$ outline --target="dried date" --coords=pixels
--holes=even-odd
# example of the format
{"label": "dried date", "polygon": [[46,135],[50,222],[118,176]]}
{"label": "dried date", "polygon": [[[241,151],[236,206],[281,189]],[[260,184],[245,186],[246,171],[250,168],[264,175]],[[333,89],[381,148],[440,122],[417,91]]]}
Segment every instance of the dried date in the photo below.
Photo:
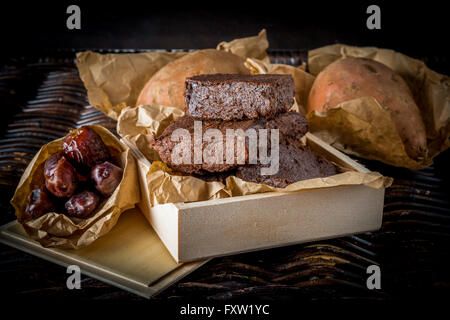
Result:
{"label": "dried date", "polygon": [[65,156],[71,161],[80,165],[83,169],[91,168],[97,164],[110,160],[110,153],[108,148],[100,137],[95,131],[88,127],[82,127],[73,132],[63,141],[63,148]]}
{"label": "dried date", "polygon": [[103,195],[107,197],[111,195],[120,183],[123,175],[123,170],[119,167],[107,161],[102,163],[95,166],[92,170],[90,175],[95,184],[96,189]]}
{"label": "dried date", "polygon": [[44,186],[33,190],[32,190],[27,199],[27,204],[25,209],[23,218],[24,220],[35,219],[43,215],[44,214],[55,210],[56,207],[52,200],[50,195]]}
{"label": "dried date", "polygon": [[65,208],[69,216],[80,218],[86,218],[95,210],[98,205],[100,201],[100,196],[94,192],[90,191],[83,191],[79,193],[72,196],[65,204]]}
{"label": "dried date", "polygon": [[53,155],[46,160],[44,167],[45,184],[47,188],[51,193],[57,197],[70,197],[74,192],[77,186],[78,182],[78,174],[75,169],[69,161],[60,153]]}

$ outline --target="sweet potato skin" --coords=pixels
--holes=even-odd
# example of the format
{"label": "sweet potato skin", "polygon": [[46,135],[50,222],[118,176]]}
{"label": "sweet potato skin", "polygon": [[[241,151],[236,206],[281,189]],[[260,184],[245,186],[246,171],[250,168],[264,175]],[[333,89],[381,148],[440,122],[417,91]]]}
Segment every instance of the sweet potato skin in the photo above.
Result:
{"label": "sweet potato skin", "polygon": [[137,101],[137,105],[148,104],[157,104],[175,107],[185,110],[184,90],[185,80],[188,77],[204,74],[226,73],[231,74],[250,74],[249,69],[244,66],[245,60],[239,56],[228,52],[212,49],[207,49],[194,52],[172,62],[168,64],[155,73],[142,89]]}
{"label": "sweet potato skin", "polygon": [[307,113],[314,110],[325,112],[343,102],[362,97],[373,96],[383,108],[390,111],[393,122],[404,144],[406,153],[412,158],[418,161],[426,158],[427,152],[426,130],[419,109],[414,100],[411,91],[402,77],[385,65],[370,59],[358,58],[345,58],[336,61],[327,66],[316,78],[310,91],[307,104]]}

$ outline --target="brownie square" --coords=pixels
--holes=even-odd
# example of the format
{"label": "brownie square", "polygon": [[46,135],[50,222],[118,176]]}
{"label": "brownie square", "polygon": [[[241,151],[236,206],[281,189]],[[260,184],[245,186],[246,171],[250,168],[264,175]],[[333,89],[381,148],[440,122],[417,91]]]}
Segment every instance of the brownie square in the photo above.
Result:
{"label": "brownie square", "polygon": [[254,119],[263,117],[268,118],[272,118],[280,113],[287,112],[293,104],[295,95],[294,82],[291,75],[277,74],[245,75],[229,74],[210,74],[191,77],[186,79],[185,86],[185,91],[186,113],[197,119],[224,120],[224,121],[231,120]]}

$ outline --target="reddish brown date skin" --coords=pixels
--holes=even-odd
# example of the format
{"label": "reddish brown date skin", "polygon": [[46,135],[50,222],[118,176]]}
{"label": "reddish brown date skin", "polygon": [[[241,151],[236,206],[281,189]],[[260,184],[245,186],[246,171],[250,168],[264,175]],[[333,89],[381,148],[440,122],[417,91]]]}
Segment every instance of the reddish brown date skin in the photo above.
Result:
{"label": "reddish brown date skin", "polygon": [[47,188],[51,193],[57,197],[70,197],[74,192],[77,186],[78,182],[78,174],[75,169],[69,161],[60,153],[53,155],[46,160],[44,167],[45,184]]}
{"label": "reddish brown date skin", "polygon": [[51,196],[48,192],[44,186],[33,190],[32,190],[28,197],[27,202],[26,208],[23,216],[23,220],[36,219],[44,214],[55,210],[56,207],[52,201]]}
{"label": "reddish brown date skin", "polygon": [[110,160],[110,153],[108,148],[97,133],[89,127],[81,127],[69,135],[63,142],[63,148],[65,156],[74,163],[78,164],[84,168],[91,168],[97,164]]}
{"label": "reddish brown date skin", "polygon": [[94,192],[90,191],[83,191],[79,193],[72,196],[65,204],[65,208],[68,214],[68,215],[79,218],[86,218],[95,210],[98,205],[100,201],[100,196]]}
{"label": "reddish brown date skin", "polygon": [[119,167],[107,161],[102,163],[95,166],[91,171],[90,177],[94,181],[96,189],[103,195],[107,197],[111,195],[120,183],[123,175],[123,170]]}

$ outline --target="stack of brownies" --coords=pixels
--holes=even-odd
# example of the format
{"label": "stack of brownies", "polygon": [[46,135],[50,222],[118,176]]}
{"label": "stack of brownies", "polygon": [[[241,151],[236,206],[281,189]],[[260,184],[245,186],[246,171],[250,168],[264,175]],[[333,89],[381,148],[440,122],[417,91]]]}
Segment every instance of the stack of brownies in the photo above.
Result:
{"label": "stack of brownies", "polygon": [[[167,127],[163,133],[152,142],[152,146],[158,153],[162,161],[176,171],[201,178],[207,181],[223,181],[228,176],[233,175],[246,181],[266,184],[275,187],[282,188],[294,182],[313,178],[329,176],[337,173],[336,167],[320,156],[315,154],[301,143],[300,139],[308,130],[308,122],[300,113],[289,111],[294,102],[294,82],[290,75],[269,74],[257,75],[212,74],[196,76],[186,79],[185,88],[186,114]],[[241,129],[245,132],[250,129],[266,134],[265,140],[268,144],[266,152],[278,152],[278,170],[266,175],[262,174],[262,168],[271,166],[267,162],[261,163],[259,155],[256,162],[249,157],[249,142],[246,136],[244,154],[239,154],[239,148],[231,148],[232,156],[236,161],[230,163],[226,139],[228,129]],[[214,149],[223,152],[217,157],[224,161],[198,161],[199,148],[201,154],[211,148],[210,140],[197,140],[209,129],[217,129],[223,139],[221,143],[222,149]],[[190,161],[180,161],[181,155],[175,160],[173,155],[188,147],[192,152],[187,153]],[[179,128],[190,135],[190,139],[176,139],[173,134]],[[273,129],[278,129],[278,148],[271,148]],[[201,136],[195,131],[201,129]],[[246,161],[237,161],[243,157]],[[180,143],[187,144],[180,147]]]}

